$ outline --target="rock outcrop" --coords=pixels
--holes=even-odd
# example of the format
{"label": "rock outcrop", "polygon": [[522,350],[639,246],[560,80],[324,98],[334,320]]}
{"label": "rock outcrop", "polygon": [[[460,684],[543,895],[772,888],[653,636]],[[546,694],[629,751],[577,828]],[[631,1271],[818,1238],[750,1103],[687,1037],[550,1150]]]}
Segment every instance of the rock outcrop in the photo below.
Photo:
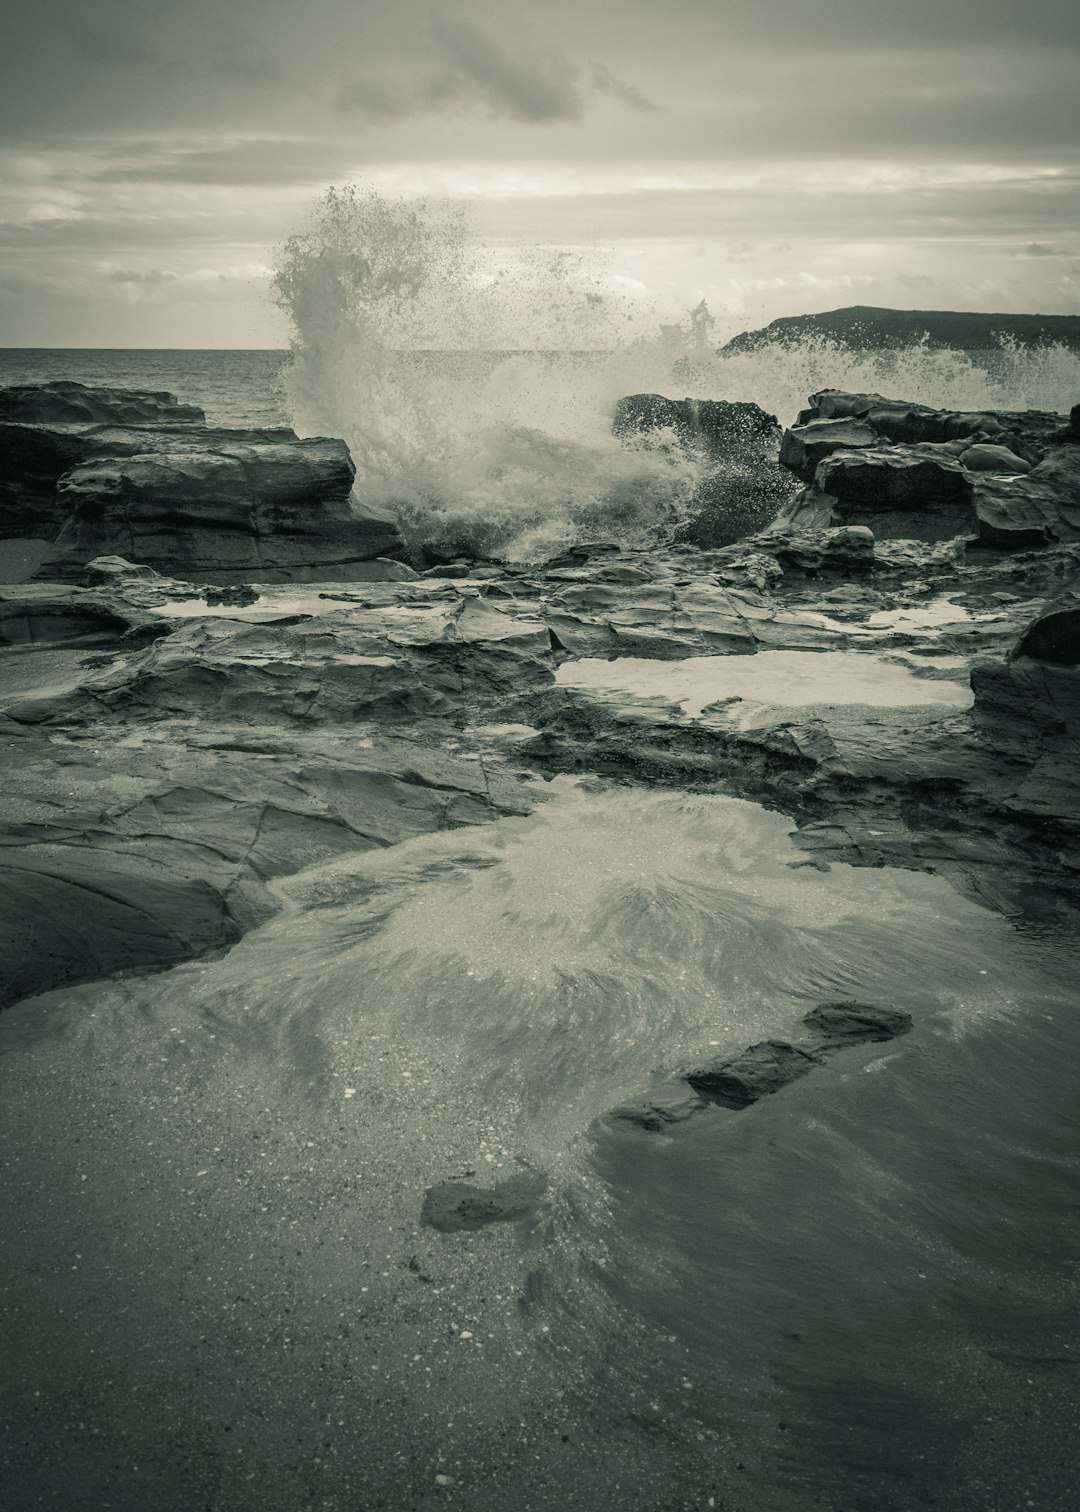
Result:
{"label": "rock outcrop", "polygon": [[702,547],[722,546],[763,527],[792,493],[786,473],[778,467],[780,431],[776,418],[755,403],[684,398],[676,400],[652,393],[627,396],[617,401],[612,430],[627,445],[681,449],[696,462],[699,477],[691,499],[687,501],[688,518],[679,531],[679,540]]}
{"label": "rock outcrop", "polygon": [[810,407],[784,435],[779,459],[808,485],[778,516],[779,527],[813,531],[844,523],[868,526],[878,539],[914,539],[932,543],[960,537],[990,549],[1014,551],[1080,538],[1080,450],[1058,416],[1042,412],[953,412],[867,395],[826,390],[812,396]]}
{"label": "rock outcrop", "polygon": [[37,425],[136,425],[169,426],[180,424],[205,425],[205,412],[197,406],[179,403],[172,393],[88,385],[70,380],[54,380],[46,383],[10,386],[0,390],[0,421]]}
{"label": "rock outcrop", "polygon": [[354,468],[344,442],[324,438],[300,439],[289,429],[227,429],[206,427],[201,410],[178,404],[172,396],[59,384],[0,390],[0,537],[48,541],[38,575],[47,578],[79,578],[87,562],[101,555],[119,555],[170,575],[217,583],[364,579],[368,561],[402,549],[396,523],[384,512],[351,499]]}

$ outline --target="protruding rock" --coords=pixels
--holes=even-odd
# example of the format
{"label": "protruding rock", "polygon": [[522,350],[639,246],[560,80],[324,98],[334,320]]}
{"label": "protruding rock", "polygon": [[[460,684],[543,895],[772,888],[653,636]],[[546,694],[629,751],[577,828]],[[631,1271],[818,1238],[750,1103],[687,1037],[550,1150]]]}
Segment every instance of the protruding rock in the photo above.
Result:
{"label": "protruding rock", "polygon": [[970,484],[957,459],[947,455],[930,455],[912,448],[894,447],[837,452],[820,463],[815,474],[816,486],[823,492],[834,496],[845,511],[853,509],[920,511],[945,505],[965,507],[970,504]]}
{"label": "protruding rock", "polygon": [[1025,476],[1011,477],[980,475],[973,480],[973,501],[979,545],[1008,550],[1037,548],[1051,542],[1080,540],[1080,447],[1062,446],[1053,451]]}
{"label": "protruding rock", "polygon": [[105,386],[91,386],[71,380],[54,380],[43,384],[28,384],[0,388],[0,420],[32,425],[114,425],[125,426],[189,424],[200,427],[205,425],[205,412],[195,405],[180,404],[174,394],[162,391],[147,391]]}
{"label": "protruding rock", "polygon": [[809,1072],[819,1063],[816,1056],[785,1041],[769,1040],[750,1047],[734,1057],[718,1061],[712,1065],[688,1073],[684,1079],[697,1091],[731,1109],[740,1110],[773,1093]]}
{"label": "protruding rock", "polygon": [[879,439],[876,431],[864,423],[850,417],[815,420],[805,425],[797,425],[784,433],[778,460],[808,482],[812,481],[818,464],[835,451],[874,447]]}
{"label": "protruding rock", "polygon": [[1049,603],[1023,633],[1013,653],[1015,657],[1028,657],[1038,661],[1059,665],[1074,666],[1080,665],[1080,579],[1068,587],[1061,596]]}
{"label": "protruding rock", "polygon": [[755,439],[775,440],[778,432],[777,419],[754,402],[692,399],[673,400],[658,394],[637,394],[621,398],[616,405],[612,429],[616,436],[646,435],[669,428],[680,440],[702,445],[711,451],[724,452],[733,447],[743,446]]}
{"label": "protruding rock", "polygon": [[[875,536],[867,526],[850,526],[832,528],[802,529],[792,526],[778,527],[759,538],[759,543],[767,548],[781,566],[810,574],[834,574],[843,576],[868,572],[875,567]],[[828,500],[823,507],[828,510],[826,518],[831,518],[835,500]]]}
{"label": "protruding rock", "polygon": [[959,459],[963,467],[973,472],[1001,473],[1018,475],[1029,473],[1032,465],[1005,446],[987,443],[977,443],[960,453]]}
{"label": "protruding rock", "polygon": [[318,438],[282,443],[240,444],[205,450],[152,453],[78,465],[60,480],[56,493],[69,520],[42,574],[55,577],[78,576],[87,562],[101,556],[119,556],[173,576],[214,583],[287,580],[348,580],[350,563],[362,562],[400,548],[402,538],[390,520],[379,511],[354,512],[349,501],[354,469],[345,442]]}
{"label": "protruding rock", "polygon": [[813,1047],[818,1054],[830,1054],[842,1049],[865,1043],[884,1042],[908,1033],[912,1026],[911,1015],[901,1010],[846,1001],[822,1003],[804,1015],[803,1023],[821,1037],[821,1042]]}
{"label": "protruding rock", "polygon": [[628,443],[681,448],[699,461],[700,479],[678,538],[705,549],[726,545],[762,527],[773,518],[792,490],[789,476],[778,466],[779,427],[775,417],[754,403],[691,399],[673,400],[657,394],[640,394],[623,397],[616,406],[612,432]]}

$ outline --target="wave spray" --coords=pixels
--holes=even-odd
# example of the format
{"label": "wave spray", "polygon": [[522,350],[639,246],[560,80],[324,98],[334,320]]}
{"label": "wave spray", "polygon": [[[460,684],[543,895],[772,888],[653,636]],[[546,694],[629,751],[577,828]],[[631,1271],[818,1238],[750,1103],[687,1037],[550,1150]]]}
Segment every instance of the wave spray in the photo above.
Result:
{"label": "wave spray", "polygon": [[718,464],[663,433],[630,445],[611,435],[616,399],[631,392],[754,401],[789,424],[812,390],[833,386],[957,408],[1068,408],[1080,390],[1080,359],[1060,348],[1004,349],[989,371],[961,352],[920,347],[860,354],[819,339],[737,355],[718,352],[712,319],[703,304],[678,325],[664,325],[608,276],[604,258],[554,249],[486,246],[471,230],[466,204],[389,198],[361,185],[330,189],[313,208],[307,226],[280,249],[272,290],[293,328],[285,397],[299,433],[343,436],[357,465],[356,496],[394,512],[417,559],[461,554],[531,561],[550,557],[573,541],[607,539],[628,546],[667,545],[692,522],[700,497],[730,476],[734,512],[730,538],[763,523],[778,500],[775,465],[767,462],[758,506],[744,466]]}

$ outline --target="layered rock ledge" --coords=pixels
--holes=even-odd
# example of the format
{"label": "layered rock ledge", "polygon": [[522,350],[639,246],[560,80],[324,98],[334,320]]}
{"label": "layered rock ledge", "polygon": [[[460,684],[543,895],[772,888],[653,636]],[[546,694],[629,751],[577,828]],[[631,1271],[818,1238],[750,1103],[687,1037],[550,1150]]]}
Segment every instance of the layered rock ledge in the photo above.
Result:
{"label": "layered rock ledge", "polygon": [[172,575],[208,582],[348,580],[368,576],[367,562],[401,548],[400,533],[388,515],[351,499],[355,470],[344,441],[325,438],[300,439],[289,429],[229,429],[207,426],[201,409],[179,404],[172,395],[95,388],[69,382],[0,390],[0,540],[35,544],[31,558],[42,577],[77,579],[90,559],[115,554]]}
{"label": "layered rock ledge", "polygon": [[[586,543],[543,565],[456,561],[423,574],[357,557],[319,568],[312,537],[280,524],[309,484],[350,531],[358,518],[340,442],[255,441],[250,465],[221,442],[182,450],[180,432],[219,438],[195,419],[105,431],[152,440],[158,449],[70,463],[55,494],[101,505],[97,537],[89,503],[67,541],[164,540],[156,560],[57,554],[35,581],[0,587],[0,738],[5,760],[3,1002],[117,971],[150,970],[228,947],[277,908],[274,879],[340,854],[533,809],[554,772],[735,794],[790,814],[807,865],[888,865],[937,871],[990,906],[1036,921],[1075,915],[1080,875],[1080,610],[1080,543],[1069,534],[1070,484],[1055,484],[1054,527],[1034,548],[986,549],[976,527],[945,539],[876,534],[882,514],[916,525],[927,512],[972,509],[979,481],[999,479],[963,460],[972,447],[1004,447],[1030,466],[1013,481],[1071,477],[1075,427],[1063,417],[993,417],[996,427],[878,399],[841,413],[845,398],[818,396],[802,425],[866,425],[874,444],[836,447],[814,469],[882,451],[908,483],[887,510],[867,509],[820,528],[804,513],[725,547],[625,551],[610,543]],[[186,521],[178,494],[225,476],[238,499],[243,473],[268,526],[257,569],[229,555],[243,531],[227,508],[214,528]],[[8,469],[7,528],[25,536],[44,506],[36,481],[19,494]],[[965,430],[949,443],[902,439],[935,427]],[[72,444],[99,444],[100,429],[77,421]],[[926,492],[940,472],[958,492],[951,501]],[[157,517],[144,535],[130,533],[140,508]],[[43,436],[67,436],[59,421],[35,422]],[[963,445],[956,455],[919,451],[925,446]],[[362,565],[382,581],[349,580]],[[161,571],[184,551],[183,572]]]}

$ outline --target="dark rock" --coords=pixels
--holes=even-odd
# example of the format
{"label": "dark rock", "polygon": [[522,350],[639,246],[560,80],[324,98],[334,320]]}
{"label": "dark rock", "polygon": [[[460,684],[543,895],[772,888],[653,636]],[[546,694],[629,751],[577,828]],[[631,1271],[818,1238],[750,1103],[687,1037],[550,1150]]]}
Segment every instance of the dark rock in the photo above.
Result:
{"label": "dark rock", "polygon": [[1007,446],[985,443],[977,443],[960,453],[959,459],[963,467],[970,471],[996,473],[1024,474],[1030,471],[1031,464],[1011,451]]}
{"label": "dark rock", "polygon": [[89,385],[69,380],[54,380],[49,383],[0,387],[0,420],[32,425],[169,425],[178,424],[205,425],[205,415],[202,409],[192,405],[179,403],[172,393]]}
{"label": "dark rock", "polygon": [[736,1056],[686,1074],[685,1079],[696,1091],[733,1110],[742,1110],[763,1097],[772,1094],[811,1071],[819,1062],[816,1055],[783,1041],[769,1040],[750,1047]]}
{"label": "dark rock", "polygon": [[611,1110],[609,1117],[619,1122],[630,1123],[649,1132],[659,1132],[675,1124],[683,1123],[706,1108],[709,1104],[696,1092],[687,1092],[684,1081],[670,1088],[667,1092],[655,1093],[645,1100],[628,1102],[617,1106]]}
{"label": "dark rock", "polygon": [[875,446],[879,439],[878,433],[866,423],[847,417],[831,419],[821,419],[793,427],[784,433],[779,455],[780,464],[788,467],[807,482],[812,482],[818,464],[837,450],[849,450]]}
{"label": "dark rock", "polygon": [[117,646],[131,629],[131,622],[105,606],[86,601],[76,604],[64,599],[14,600],[0,601],[0,645],[15,646],[77,644],[87,647]]}
{"label": "dark rock", "polygon": [[348,580],[350,567],[400,548],[401,536],[390,518],[377,510],[356,510],[349,504],[354,468],[344,442],[316,438],[302,441],[240,443],[208,449],[145,454],[81,464],[58,480],[56,502],[67,521],[41,576],[78,577],[89,560],[114,554],[164,573],[206,582]]}
{"label": "dark rock", "polygon": [[1056,541],[1080,541],[1080,446],[1060,446],[1025,476],[1008,478],[981,474],[973,480],[973,501],[979,545],[1001,550],[1026,550]]}
{"label": "dark rock", "polygon": [[689,399],[673,400],[657,394],[637,394],[617,401],[612,432],[627,442],[651,446],[680,447],[698,459],[703,471],[688,508],[688,519],[680,526],[679,539],[702,548],[724,546],[760,528],[774,517],[791,492],[790,480],[778,463],[779,428],[776,419],[755,403]]}
{"label": "dark rock", "polygon": [[235,944],[243,932],[230,914],[225,896],[186,866],[181,847],[176,848],[166,864],[137,845],[111,853],[102,846],[83,852],[67,843],[27,845],[14,854],[9,849],[0,868],[0,906],[5,922],[4,970],[0,982],[0,1007],[58,986],[132,970],[157,969]]}
{"label": "dark rock", "polygon": [[757,441],[772,441],[778,437],[778,421],[755,403],[691,399],[673,400],[657,394],[637,394],[618,399],[612,426],[614,435],[647,437],[658,430],[669,429],[682,441],[700,446],[714,454],[725,454]]}
{"label": "dark rock", "polygon": [[912,1026],[911,1014],[895,1009],[878,1007],[852,1002],[821,1003],[805,1015],[802,1022],[822,1037],[812,1047],[816,1054],[827,1054],[860,1044],[887,1041],[909,1032]]}
{"label": "dark rock", "polygon": [[193,576],[205,582],[346,580],[371,576],[363,566],[375,557],[400,554],[404,546],[396,522],[382,510],[350,503],[354,469],[344,442],[322,438],[300,440],[290,429],[207,429],[200,410],[176,405],[172,396],[59,384],[6,390],[6,408],[0,405],[0,537],[54,541],[55,545],[38,570],[43,577],[79,577],[87,560],[115,554],[173,575]]}
{"label": "dark rock", "polygon": [[1080,579],[1044,608],[1024,632],[1016,646],[1014,656],[1031,658],[1037,661],[1068,666],[1080,666]]}
{"label": "dark rock", "polygon": [[[785,524],[758,538],[759,543],[768,549],[782,567],[811,575],[826,574],[845,576],[869,572],[875,567],[875,536],[867,526],[852,526],[802,530]],[[828,501],[828,513],[824,518],[831,518],[833,501]]]}
{"label": "dark rock", "polygon": [[837,451],[822,461],[816,469],[815,484],[820,491],[836,498],[843,511],[924,511],[951,505],[963,512],[963,517],[970,522],[970,483],[958,461],[949,455],[931,455],[906,447]]}
{"label": "dark rock", "polygon": [[516,1221],[532,1216],[547,1188],[547,1180],[542,1173],[527,1171],[510,1178],[490,1188],[484,1188],[463,1180],[447,1180],[432,1187],[426,1192],[421,1209],[421,1223],[446,1233],[477,1229],[496,1222]]}
{"label": "dark rock", "polygon": [[881,440],[894,444],[954,446],[963,441],[1003,445],[1031,464],[1041,461],[1047,447],[1060,439],[1060,416],[1043,411],[962,411],[940,410],[913,402],[887,398],[878,394],[860,394],[837,390],[824,390],[810,396],[810,407],[798,415],[798,428],[820,420],[853,419],[872,430]]}

